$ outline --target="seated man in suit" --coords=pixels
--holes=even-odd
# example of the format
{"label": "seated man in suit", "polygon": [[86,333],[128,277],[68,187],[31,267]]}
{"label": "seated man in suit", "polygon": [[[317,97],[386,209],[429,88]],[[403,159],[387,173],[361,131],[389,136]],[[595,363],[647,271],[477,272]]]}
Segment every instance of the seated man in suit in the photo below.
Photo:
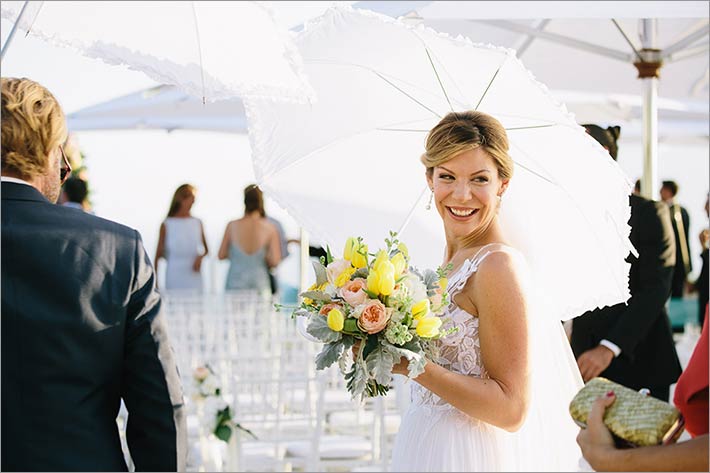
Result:
{"label": "seated man in suit", "polygon": [[[585,382],[596,376],[602,376],[634,389],[648,388],[654,397],[668,401],[670,385],[676,382],[681,370],[665,305],[670,295],[673,271],[675,264],[675,244],[667,205],[632,194],[629,199],[632,214],[629,223],[631,227],[630,239],[638,253],[638,258],[631,255],[627,259],[631,264],[629,279],[630,298],[626,303],[595,310],[573,319],[571,342],[582,376]],[[612,158],[616,159],[619,127],[604,129],[596,125],[585,125],[589,134],[608,150]]]}
{"label": "seated man in suit", "polygon": [[62,148],[67,132],[64,114],[49,90],[28,79],[2,78],[2,170],[1,283],[2,287],[1,370],[1,467],[3,471],[127,471],[116,421],[122,399],[128,409],[127,440],[135,470],[164,471],[185,470],[186,434],[181,384],[167,335],[153,269],[136,230],[56,204],[62,182],[71,172]]}

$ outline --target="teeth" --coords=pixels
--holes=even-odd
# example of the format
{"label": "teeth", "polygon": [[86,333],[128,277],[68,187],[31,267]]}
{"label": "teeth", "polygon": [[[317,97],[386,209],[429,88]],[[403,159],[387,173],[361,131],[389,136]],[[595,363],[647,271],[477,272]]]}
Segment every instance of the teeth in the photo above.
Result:
{"label": "teeth", "polygon": [[471,216],[469,215],[473,214],[474,210],[468,210],[464,211],[455,209],[454,208],[450,208],[451,211],[454,215],[462,217]]}

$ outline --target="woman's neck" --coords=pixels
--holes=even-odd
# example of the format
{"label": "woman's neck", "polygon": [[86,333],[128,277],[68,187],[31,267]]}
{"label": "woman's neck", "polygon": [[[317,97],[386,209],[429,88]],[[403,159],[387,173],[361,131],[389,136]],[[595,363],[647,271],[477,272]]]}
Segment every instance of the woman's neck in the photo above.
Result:
{"label": "woman's neck", "polygon": [[489,226],[489,227],[474,240],[469,242],[465,242],[466,237],[456,237],[448,235],[446,237],[447,243],[445,264],[452,262],[456,265],[456,261],[462,257],[468,257],[482,247],[492,243],[501,243],[506,242],[496,218]]}
{"label": "woman's neck", "polygon": [[248,213],[245,213],[243,218],[248,219],[257,220],[262,218],[261,213],[257,210],[255,210]]}

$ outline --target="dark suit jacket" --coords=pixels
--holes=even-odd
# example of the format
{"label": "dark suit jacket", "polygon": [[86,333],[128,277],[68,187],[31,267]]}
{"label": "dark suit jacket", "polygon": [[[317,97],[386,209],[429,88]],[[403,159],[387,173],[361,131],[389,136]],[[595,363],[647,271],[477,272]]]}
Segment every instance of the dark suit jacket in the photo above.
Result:
{"label": "dark suit jacket", "polygon": [[2,237],[1,418],[1,470],[78,471],[126,471],[116,421],[122,397],[129,412],[127,439],[136,470],[185,470],[186,434],[180,381],[161,313],[161,299],[156,290],[154,272],[137,231],[85,213],[81,210],[51,204],[32,186],[2,182]]}
{"label": "dark suit jacket", "polygon": [[[671,289],[671,293],[672,297],[683,297],[688,273],[692,270],[692,260],[690,248],[690,237],[689,233],[690,229],[690,221],[688,212],[685,208],[677,204],[673,204],[669,209],[669,216],[671,223],[676,244],[676,260]],[[681,237],[678,222],[674,216],[676,209],[679,213],[683,228],[683,237]],[[688,267],[686,268],[682,255],[682,248],[684,245],[688,261]]]}
{"label": "dark suit jacket", "polygon": [[629,255],[631,265],[629,279],[631,297],[626,303],[591,311],[573,320],[571,344],[576,357],[580,356],[583,352],[597,346],[602,339],[607,339],[620,347],[621,353],[601,375],[612,380],[635,389],[654,386],[666,386],[676,382],[681,370],[674,344],[670,322],[665,308],[670,292],[671,280],[675,263],[675,247],[667,205],[630,195],[631,215],[629,223],[631,227],[630,239],[639,254],[638,258]]}

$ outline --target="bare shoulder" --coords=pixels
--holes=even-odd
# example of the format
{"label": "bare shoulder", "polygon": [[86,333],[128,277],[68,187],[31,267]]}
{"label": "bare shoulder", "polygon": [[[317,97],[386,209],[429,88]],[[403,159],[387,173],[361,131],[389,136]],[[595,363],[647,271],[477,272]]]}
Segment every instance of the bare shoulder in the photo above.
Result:
{"label": "bare shoulder", "polygon": [[481,312],[489,310],[495,307],[505,306],[509,304],[520,305],[525,298],[527,274],[527,268],[524,258],[516,251],[494,251],[481,260],[476,272],[468,281],[461,292],[461,302],[469,307],[474,315],[480,315]]}

